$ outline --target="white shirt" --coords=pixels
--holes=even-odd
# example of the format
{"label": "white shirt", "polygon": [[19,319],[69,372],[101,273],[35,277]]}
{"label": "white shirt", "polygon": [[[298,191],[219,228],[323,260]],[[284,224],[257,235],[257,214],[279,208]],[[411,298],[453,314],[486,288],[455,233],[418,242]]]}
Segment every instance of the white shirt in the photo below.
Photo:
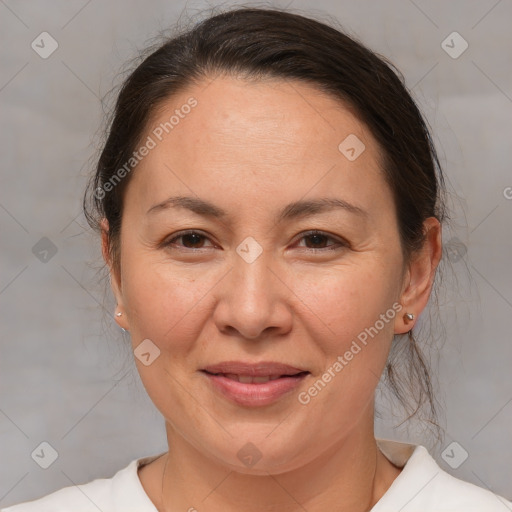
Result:
{"label": "white shirt", "polygon": [[[377,444],[386,457],[394,464],[403,469],[387,491],[370,512],[512,512],[512,502],[487,490],[454,477],[442,470],[422,445],[414,445],[381,439],[377,439]],[[85,484],[63,488],[42,498],[2,509],[0,512],[99,512],[158,512],[145,492],[137,473],[137,468],[154,460],[163,454],[161,454],[134,460],[126,467],[118,471],[112,478],[95,480]]]}

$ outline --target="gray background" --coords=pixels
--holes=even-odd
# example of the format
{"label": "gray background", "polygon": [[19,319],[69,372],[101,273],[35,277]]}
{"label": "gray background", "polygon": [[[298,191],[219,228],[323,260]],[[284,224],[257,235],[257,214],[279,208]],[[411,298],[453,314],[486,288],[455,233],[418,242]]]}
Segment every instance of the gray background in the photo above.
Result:
{"label": "gray background", "polygon": [[[208,5],[202,2],[87,0],[42,2],[0,0],[0,50],[1,160],[0,219],[1,238],[0,297],[1,324],[0,391],[0,507],[35,498],[62,487],[112,475],[134,458],[159,453],[166,449],[163,419],[148,399],[138,377],[127,343],[110,317],[114,305],[101,276],[99,240],[90,233],[80,212],[81,194],[96,151],[103,112],[100,100],[119,79],[120,67],[161,30],[173,25],[181,14],[184,21]],[[512,382],[510,378],[512,311],[511,235],[512,201],[511,149],[512,145],[511,1],[359,1],[295,1],[290,6],[324,19],[334,15],[348,32],[397,64],[432,127],[449,183],[453,221],[444,231],[446,273],[439,295],[444,333],[433,353],[439,384],[438,396],[445,412],[440,416],[446,439],[431,450],[442,467],[454,475],[512,499]],[[431,445],[417,425],[392,431],[393,420],[384,399],[379,402],[384,415],[376,424],[377,436]],[[43,60],[30,46],[42,31],[48,31],[60,46],[51,56]],[[451,58],[440,45],[451,32],[458,31],[470,46],[459,58]],[[46,471],[30,457],[43,440],[51,444],[60,456]],[[458,469],[451,468],[440,455],[454,440],[470,455]],[[429,328],[426,314],[421,316],[419,329]],[[461,457],[462,449],[455,445],[455,458]],[[283,7],[290,1],[272,4]]]}

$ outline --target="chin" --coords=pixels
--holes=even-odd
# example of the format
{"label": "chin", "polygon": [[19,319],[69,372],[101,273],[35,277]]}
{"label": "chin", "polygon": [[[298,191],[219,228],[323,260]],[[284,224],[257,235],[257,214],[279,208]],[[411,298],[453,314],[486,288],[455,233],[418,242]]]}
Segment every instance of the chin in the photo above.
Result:
{"label": "chin", "polygon": [[218,459],[231,470],[248,475],[259,475],[278,474],[290,471],[306,463],[304,453],[308,451],[307,446],[303,446],[292,441],[289,436],[284,438],[275,433],[273,439],[268,438],[268,431],[258,436],[239,436],[235,439],[231,439],[228,446],[219,447],[219,451],[215,454]]}

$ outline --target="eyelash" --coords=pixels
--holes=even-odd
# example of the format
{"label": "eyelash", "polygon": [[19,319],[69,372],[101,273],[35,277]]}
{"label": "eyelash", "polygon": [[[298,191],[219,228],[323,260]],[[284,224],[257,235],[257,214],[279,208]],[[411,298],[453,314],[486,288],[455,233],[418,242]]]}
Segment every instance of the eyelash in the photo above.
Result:
{"label": "eyelash", "polygon": [[[314,236],[320,236],[333,241],[337,244],[321,248],[302,247],[308,252],[321,252],[337,250],[342,247],[350,247],[347,242],[319,230],[311,230],[303,233],[299,240]],[[188,230],[186,231],[180,232],[162,244],[165,248],[171,248],[176,241],[188,235],[197,235],[203,238],[208,238],[206,235],[199,231],[193,230]],[[178,250],[185,251],[199,251],[206,248],[203,247],[197,248],[190,248],[182,246],[178,246]]]}

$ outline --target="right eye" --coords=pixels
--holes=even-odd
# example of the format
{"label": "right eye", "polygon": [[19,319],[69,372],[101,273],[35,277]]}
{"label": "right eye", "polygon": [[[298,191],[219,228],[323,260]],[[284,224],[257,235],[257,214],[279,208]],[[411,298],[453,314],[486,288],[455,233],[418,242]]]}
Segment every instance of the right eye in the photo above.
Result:
{"label": "right eye", "polygon": [[[170,248],[176,247],[181,250],[186,249],[204,249],[203,244],[208,238],[203,233],[193,230],[188,230],[176,234],[170,239],[164,242],[163,246]],[[181,239],[183,241],[180,243],[175,243]]]}

